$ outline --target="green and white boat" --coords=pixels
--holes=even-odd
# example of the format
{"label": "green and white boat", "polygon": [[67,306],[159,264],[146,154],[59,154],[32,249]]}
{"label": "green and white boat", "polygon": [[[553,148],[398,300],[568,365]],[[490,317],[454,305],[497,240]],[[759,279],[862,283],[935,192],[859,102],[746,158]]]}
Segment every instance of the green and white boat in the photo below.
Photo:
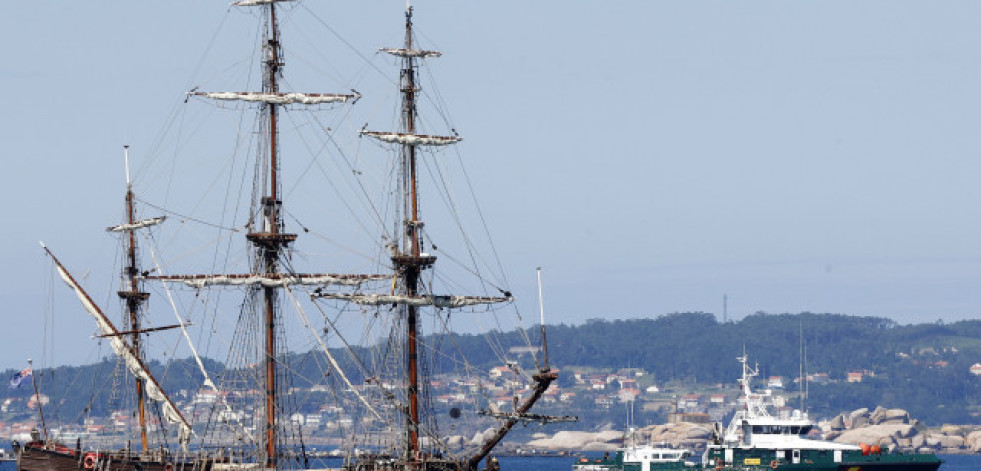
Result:
{"label": "green and white boat", "polygon": [[640,445],[635,443],[618,450],[614,456],[606,455],[601,459],[580,458],[572,467],[572,471],[649,471],[674,470],[699,467],[698,463],[688,460],[693,454],[690,450],[660,447],[649,445]]}
{"label": "green and white boat", "polygon": [[[691,461],[692,451],[638,444],[635,440],[628,440],[631,444],[619,449],[615,455],[607,455],[600,459],[582,458],[572,465],[572,471],[656,471],[671,470],[762,471],[782,470],[791,471],[936,471],[943,462],[933,453],[890,453],[877,446],[859,446],[809,438],[814,425],[803,411],[795,411],[788,417],[778,417],[769,413],[774,401],[769,390],[754,392],[751,387],[752,378],[758,375],[758,368],[749,367],[748,357],[744,355],[738,359],[742,364],[742,375],[739,381],[741,406],[724,431],[719,423],[699,463]],[[628,436],[633,437],[633,429]]]}
{"label": "green and white boat", "polygon": [[747,355],[739,358],[742,365],[742,375],[739,381],[742,406],[735,414],[725,431],[718,432],[703,454],[701,466],[705,469],[732,470],[784,469],[798,471],[936,471],[942,462],[934,453],[889,453],[876,446],[858,446],[814,439],[807,437],[813,426],[806,413],[795,410],[789,418],[780,418],[770,414],[769,409],[773,401],[769,390],[754,392],[751,387],[751,379],[758,375],[758,368],[749,367]]}

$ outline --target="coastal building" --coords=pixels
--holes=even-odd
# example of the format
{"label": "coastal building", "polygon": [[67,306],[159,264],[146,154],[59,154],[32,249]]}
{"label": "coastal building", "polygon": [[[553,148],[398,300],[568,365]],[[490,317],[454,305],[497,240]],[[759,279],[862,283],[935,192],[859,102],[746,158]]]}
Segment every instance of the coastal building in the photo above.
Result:
{"label": "coastal building", "polygon": [[618,380],[620,389],[639,389],[639,387],[636,379],[626,379],[621,376]]}
{"label": "coastal building", "polygon": [[819,384],[826,384],[830,382],[830,377],[828,373],[815,373],[806,375],[807,380],[812,383]]}
{"label": "coastal building", "polygon": [[688,411],[693,411],[699,408],[701,404],[702,399],[702,395],[698,394],[688,394],[679,400],[678,404],[678,408]]}

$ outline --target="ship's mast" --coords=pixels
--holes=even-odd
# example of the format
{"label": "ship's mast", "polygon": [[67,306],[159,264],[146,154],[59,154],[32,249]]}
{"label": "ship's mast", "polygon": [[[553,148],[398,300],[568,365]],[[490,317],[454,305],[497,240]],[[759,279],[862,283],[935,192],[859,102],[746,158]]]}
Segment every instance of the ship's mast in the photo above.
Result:
{"label": "ship's mast", "polygon": [[[140,309],[142,305],[149,297],[149,293],[141,291],[139,284],[139,270],[137,266],[137,244],[134,230],[128,230],[126,236],[126,265],[123,272],[124,286],[116,293],[125,303],[131,329],[131,346],[135,355],[142,360],[142,352],[140,344],[141,323],[140,316]],[[138,376],[135,380],[136,386],[136,397],[138,412],[141,444],[143,452],[148,449],[144,393],[144,382]],[[129,161],[128,146],[124,146],[124,152],[127,188],[125,200],[126,204],[126,224],[132,225],[136,222],[134,204],[134,196],[129,171]]]}
{"label": "ship's mast", "polygon": [[[399,144],[400,179],[399,184],[403,199],[401,211],[402,227],[397,231],[399,240],[394,244],[392,260],[398,282],[398,293],[379,295],[316,293],[312,297],[343,300],[364,305],[397,305],[405,320],[406,409],[405,460],[417,464],[429,458],[421,455],[420,428],[421,423],[419,363],[419,327],[418,310],[420,306],[435,306],[439,308],[457,308],[481,304],[492,304],[511,301],[511,293],[502,290],[503,297],[471,296],[438,296],[421,292],[421,277],[423,270],[433,267],[436,257],[424,252],[422,235],[423,222],[420,217],[417,170],[417,146],[437,147],[455,144],[463,139],[459,135],[447,136],[417,134],[416,126],[418,114],[416,99],[419,91],[416,84],[416,60],[440,56],[439,52],[413,48],[413,8],[407,4],[404,48],[381,48],[382,51],[400,58],[402,66],[400,80],[401,104],[401,129],[397,132],[370,131],[363,128],[359,133],[386,143]],[[510,413],[504,414],[487,413],[505,419],[505,424],[496,431],[477,452],[462,463],[467,469],[474,470],[517,422],[531,420],[538,422],[552,421],[557,418],[527,414],[531,407],[544,393],[557,376],[546,364],[534,377],[533,393]],[[575,420],[569,416],[558,420]]]}
{"label": "ship's mast", "polygon": [[[278,103],[266,102],[262,108],[267,118],[268,160],[269,174],[261,201],[261,227],[253,229],[246,237],[254,245],[256,252],[256,265],[253,269],[257,275],[274,276],[279,273],[279,257],[288,244],[296,239],[296,235],[281,232],[280,208],[282,203],[279,197],[278,125],[277,121]],[[276,345],[277,287],[264,286],[263,291],[264,333],[265,395],[265,441],[266,467],[276,468]],[[267,33],[263,47],[264,54],[263,69],[263,93],[274,94],[278,92],[277,78],[281,69],[279,36],[275,1],[265,5],[267,16]]]}
{"label": "ship's mast", "polygon": [[[432,265],[435,257],[422,257],[420,237],[419,233],[423,225],[418,213],[418,184],[416,176],[416,145],[402,144],[401,149],[402,171],[406,196],[406,214],[410,216],[403,221],[405,235],[400,253],[393,260],[407,295],[411,297],[418,294],[419,278],[422,270]],[[406,314],[407,342],[407,386],[408,390],[407,449],[409,458],[415,456],[419,450],[419,426],[420,422],[418,362],[418,310],[416,306],[409,305],[404,307]],[[415,135],[416,107],[415,61],[411,55],[405,55],[402,60],[403,66],[401,71],[402,121],[403,133]],[[411,51],[413,43],[412,28],[412,7],[407,5],[406,21],[405,50]]]}

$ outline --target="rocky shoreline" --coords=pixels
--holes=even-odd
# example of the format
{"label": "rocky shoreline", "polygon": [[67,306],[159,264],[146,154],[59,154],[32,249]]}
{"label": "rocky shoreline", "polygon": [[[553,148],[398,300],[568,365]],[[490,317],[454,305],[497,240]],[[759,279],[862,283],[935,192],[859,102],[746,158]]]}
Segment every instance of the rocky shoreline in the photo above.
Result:
{"label": "rocky shoreline", "polygon": [[[928,427],[913,418],[904,409],[887,409],[879,407],[871,411],[866,408],[840,414],[830,420],[820,422],[812,433],[814,439],[831,440],[840,443],[877,445],[891,452],[915,452],[945,454],[981,454],[981,425],[945,425],[938,427]],[[551,435],[537,434],[524,446],[534,449],[548,451],[613,451],[622,446],[623,430],[606,430],[597,432],[560,431]],[[699,451],[704,450],[712,434],[712,424],[679,422],[670,424],[646,426],[635,430],[635,436],[640,441]]]}

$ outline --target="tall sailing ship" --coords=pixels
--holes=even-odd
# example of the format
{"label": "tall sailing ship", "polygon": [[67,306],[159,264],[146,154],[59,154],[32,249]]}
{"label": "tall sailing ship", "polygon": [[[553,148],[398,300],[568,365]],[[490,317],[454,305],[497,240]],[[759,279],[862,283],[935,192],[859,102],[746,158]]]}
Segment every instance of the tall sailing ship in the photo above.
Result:
{"label": "tall sailing ship", "polygon": [[[118,291],[127,325],[120,330],[47,247],[59,275],[68,283],[135,381],[138,437],[116,452],[79,440],[73,444],[45,434],[18,448],[18,467],[23,471],[90,469],[113,471],[275,469],[312,469],[310,437],[304,435],[303,411],[315,407],[338,416],[336,445],[347,451],[342,467],[351,470],[473,470],[497,467],[490,454],[516,424],[574,419],[530,413],[557,376],[548,359],[542,320],[540,349],[525,330],[517,330],[531,355],[519,359],[492,337],[487,350],[527,385],[513,390],[510,408],[494,406],[475,366],[461,354],[451,312],[467,311],[467,316],[492,316],[517,312],[512,296],[498,275],[493,277],[469,236],[460,244],[462,255],[436,245],[422,218],[426,201],[446,200],[453,225],[463,226],[457,203],[448,190],[435,190],[436,198],[422,198],[426,173],[438,184],[446,179],[435,157],[462,139],[451,126],[446,134],[427,133],[422,125],[420,66],[441,53],[417,46],[412,7],[406,4],[404,44],[380,51],[399,62],[397,128],[388,132],[353,128],[358,143],[371,139],[392,156],[393,168],[380,174],[382,200],[368,197],[369,184],[338,146],[339,160],[349,165],[352,192],[364,198],[371,223],[359,226],[377,228],[374,236],[356,239],[369,244],[368,273],[343,274],[298,268],[321,254],[294,250],[299,235],[287,228],[287,219],[336,247],[343,246],[313,224],[303,223],[283,202],[297,185],[284,185],[284,168],[321,167],[327,150],[346,138],[317,118],[298,125],[296,115],[305,107],[313,113],[347,115],[361,95],[356,92],[333,94],[286,91],[280,21],[313,12],[293,0],[242,0],[231,4],[261,18],[259,49],[261,91],[205,91],[195,86],[184,101],[212,103],[221,112],[238,110],[254,128],[241,132],[224,178],[253,173],[242,179],[253,187],[244,212],[226,197],[219,212],[201,216],[177,208],[189,191],[178,191],[171,204],[152,204],[133,191],[127,155],[126,220],[109,230],[121,236],[123,253],[122,285]],[[202,388],[212,400],[182,406],[169,398],[146,364],[145,336],[170,329],[182,331],[199,368]],[[169,259],[157,255],[157,242],[191,226],[216,246],[216,254]],[[439,413],[433,396],[434,378],[443,370],[456,370],[442,377],[466,385],[473,397]],[[283,123],[290,123],[290,137],[315,128],[319,144],[304,141],[292,148],[315,147],[311,160],[285,159]],[[147,322],[149,289],[173,308],[178,324],[154,327]],[[200,356],[194,345],[214,341],[228,351],[223,372],[208,371],[201,358],[216,347],[207,345]],[[163,442],[148,442],[148,406],[162,418],[152,428],[165,432]],[[138,201],[171,217],[138,218]],[[214,270],[206,273],[168,274],[194,265],[189,257]],[[437,252],[454,263],[456,270],[436,270]],[[461,416],[488,426],[483,429],[459,426]],[[140,260],[140,237],[146,244],[153,263]],[[444,290],[475,287],[472,295],[450,294]],[[473,441],[447,438],[478,431]],[[219,327],[229,319],[236,320],[229,333]],[[243,147],[254,152],[249,159],[238,158]],[[199,331],[192,340],[190,318]],[[229,289],[244,291],[244,296],[226,294]],[[245,246],[237,245],[244,227]]]}

